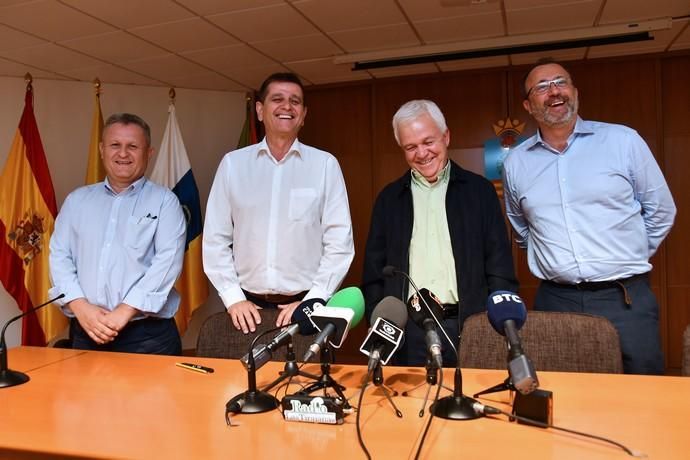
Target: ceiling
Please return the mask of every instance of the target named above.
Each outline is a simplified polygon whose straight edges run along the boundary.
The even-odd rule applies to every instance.
[[[352,71],[352,63],[335,64],[335,60],[346,60],[350,54],[384,51],[396,54],[400,48],[462,47],[463,43],[478,46],[484,41],[493,43],[528,37],[541,41],[565,30],[597,30],[607,25],[668,18],[668,28],[653,32],[654,40],[641,42],[542,52],[559,60],[581,59],[690,49],[690,1],[686,0],[0,0],[0,75],[22,77],[28,71],[36,78],[88,81],[98,77],[102,82],[237,91],[256,89],[268,74],[280,71],[295,71],[309,84],[315,84],[523,64],[535,61],[541,53],[516,54]]]

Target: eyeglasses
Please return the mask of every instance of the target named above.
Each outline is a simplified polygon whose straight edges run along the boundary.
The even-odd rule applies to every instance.
[[[528,98],[533,93],[538,95],[542,95],[549,91],[552,84],[557,88],[563,88],[567,87],[570,83],[568,78],[564,77],[559,77],[552,80],[544,81],[538,83],[531,88],[530,88],[525,97]]]

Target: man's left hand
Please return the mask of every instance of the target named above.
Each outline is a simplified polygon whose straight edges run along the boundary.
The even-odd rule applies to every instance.
[[[103,322],[109,327],[118,331],[122,330],[136,314],[138,310],[126,304],[121,303],[112,311],[107,314]]]
[[[292,315],[295,310],[302,301],[297,301],[287,304],[277,305],[277,307],[280,311],[277,318],[276,323],[276,327],[286,326],[291,323]]]

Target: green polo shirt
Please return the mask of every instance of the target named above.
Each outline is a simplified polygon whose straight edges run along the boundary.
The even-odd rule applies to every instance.
[[[420,289],[424,287],[428,289],[433,293],[445,304],[451,304],[458,303],[458,294],[455,264],[451,243],[446,212],[445,199],[449,181],[450,171],[450,161],[445,166],[434,183],[430,183],[413,168],[411,186],[413,200],[414,218],[412,236],[409,249],[409,274]],[[408,290],[408,298],[414,291],[411,286]]]

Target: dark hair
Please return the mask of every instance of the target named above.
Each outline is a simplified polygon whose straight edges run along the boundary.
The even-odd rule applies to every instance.
[[[276,73],[272,74],[264,80],[260,88],[257,96],[257,100],[263,103],[267,95],[269,84],[276,82],[282,82],[293,83],[298,85],[302,91],[304,96],[304,87],[301,81],[297,75],[293,73],[284,72],[286,73]]]
[[[126,125],[133,124],[139,126],[144,132],[147,147],[151,147],[151,134],[149,125],[140,117],[136,115],[128,113],[116,113],[109,116],[105,123],[101,134],[103,134],[107,128],[115,124],[121,124]]]
[[[555,64],[562,67],[567,71],[569,76],[570,74],[568,71],[562,64],[551,57],[544,57],[537,60],[534,65],[532,65],[524,75],[522,79],[521,93],[524,99],[527,99],[527,93],[530,89],[526,87],[526,83],[529,76],[534,69],[541,66],[549,64]]]

